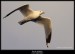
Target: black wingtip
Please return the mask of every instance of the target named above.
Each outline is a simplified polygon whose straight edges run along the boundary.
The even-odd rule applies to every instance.
[[[3,17],[4,20],[6,17]]]
[[[49,34],[47,39],[46,40],[47,43],[50,43],[51,41],[51,31],[50,34]]]
[[[47,47],[48,49],[48,44]]]
[[[48,49],[48,43],[46,43],[47,47]]]

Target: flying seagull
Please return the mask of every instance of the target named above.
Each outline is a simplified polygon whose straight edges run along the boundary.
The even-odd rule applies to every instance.
[[[44,12],[44,11],[39,10],[35,11],[29,8],[29,4],[25,4],[27,5],[24,5],[12,11],[3,18],[5,18],[14,12],[18,10],[23,14],[25,18],[17,23],[21,24],[19,25],[22,25],[27,22],[31,21],[39,24],[44,26],[45,30],[46,38],[46,44],[48,48],[48,43],[50,43],[51,39],[52,31],[51,24],[51,20],[47,18],[40,16],[45,13]]]

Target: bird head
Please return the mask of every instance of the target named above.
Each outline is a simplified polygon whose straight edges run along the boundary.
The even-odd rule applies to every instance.
[[[41,14],[45,14],[45,12],[43,11],[39,11],[41,16]]]

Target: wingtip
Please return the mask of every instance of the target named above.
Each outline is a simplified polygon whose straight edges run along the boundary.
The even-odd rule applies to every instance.
[[[47,47],[48,49],[48,44]]]
[[[4,16],[3,19],[4,19],[8,16]]]
[[[6,17],[3,17],[4,20]]]
[[[48,49],[48,46],[47,47]]]
[[[46,43],[47,47],[48,49],[48,43]]]

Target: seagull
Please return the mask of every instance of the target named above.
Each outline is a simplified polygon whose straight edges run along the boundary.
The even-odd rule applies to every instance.
[[[7,17],[14,12],[18,10],[24,15],[24,19],[18,22],[21,26],[22,25],[27,22],[31,21],[43,26],[44,26],[45,30],[46,38],[46,44],[48,48],[48,43],[52,42],[51,41],[52,31],[51,23],[51,19],[45,18],[47,17],[44,17],[40,16],[46,12],[39,10],[37,10],[35,11],[29,8],[29,4],[25,4],[27,5],[24,5],[12,11],[4,17],[3,18],[3,19]]]

